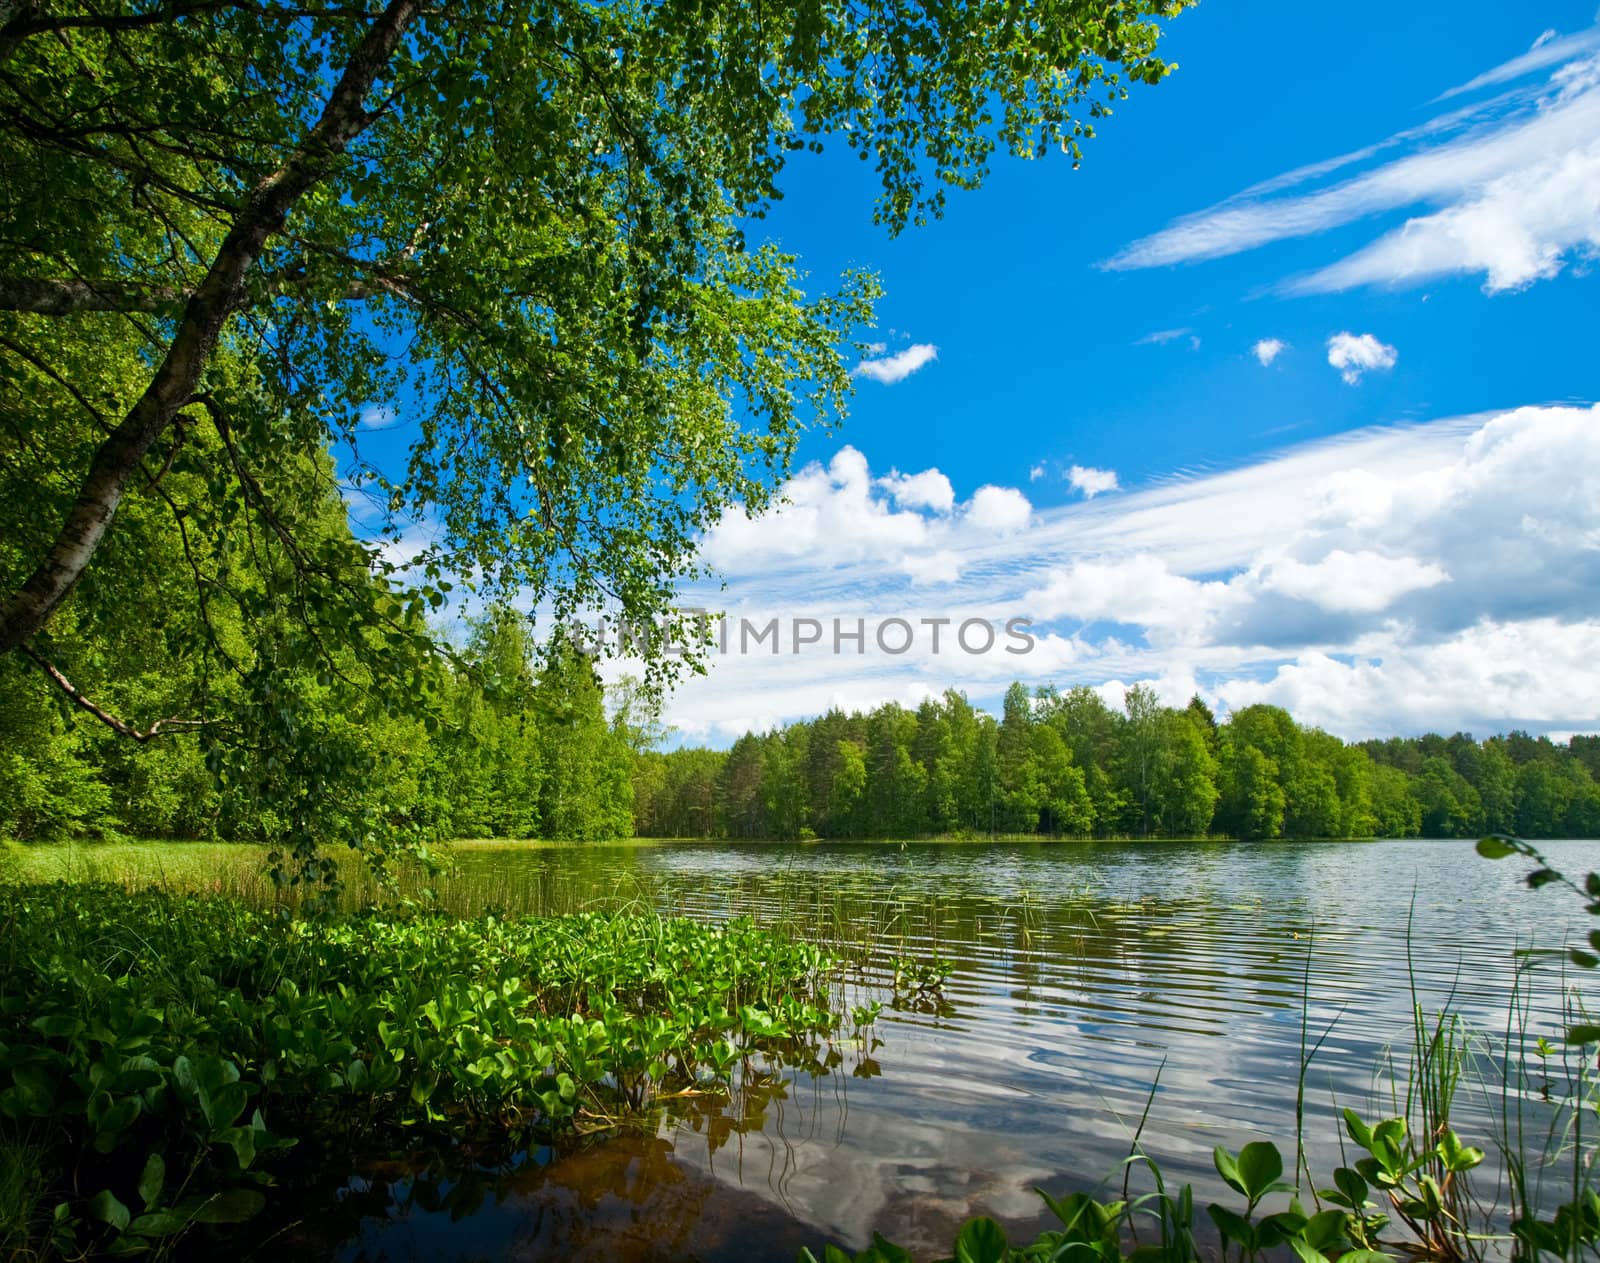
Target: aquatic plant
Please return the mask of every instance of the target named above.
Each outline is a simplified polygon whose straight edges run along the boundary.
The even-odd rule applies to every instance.
[[[821,951],[738,919],[713,926],[647,915],[577,914],[546,919],[462,918],[418,908],[297,919],[228,899],[59,884],[0,888],[0,1125],[34,1135],[45,1177],[33,1196],[51,1208],[51,1231],[77,1252],[133,1253],[166,1246],[198,1225],[236,1223],[259,1213],[274,1192],[276,1155],[299,1141],[394,1147],[429,1137],[523,1143],[567,1130],[615,1127],[672,1093],[729,1091],[740,1078],[818,1062],[818,1047],[839,1025],[825,985],[831,964]]]

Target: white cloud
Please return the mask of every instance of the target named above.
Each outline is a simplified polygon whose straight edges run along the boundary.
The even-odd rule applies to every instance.
[[[1137,680],[1235,705],[1270,699],[1347,738],[1432,728],[1586,730],[1600,711],[1600,679],[1590,669],[1600,646],[1600,407],[1532,407],[1413,426],[1382,427],[1300,446],[1240,469],[1149,484],[1121,495],[1036,510],[1013,488],[984,487],[948,515],[902,509],[854,448],[800,471],[788,486],[791,504],[757,520],[731,519],[709,535],[705,552],[728,574],[728,590],[688,594],[685,602],[773,617],[950,619],[938,654],[922,639],[911,653],[766,653],[713,659],[709,676],[682,685],[668,717],[688,730],[727,740],[745,728],[817,713],[829,705],[864,706],[954,686],[992,707],[1011,678],[1117,690]],[[971,617],[999,625],[1014,615],[1032,617],[1036,648],[1028,655],[972,655],[951,649],[948,629]]]
[[[885,489],[897,504],[904,508],[925,508],[944,515],[952,511],[955,499],[954,490],[948,478],[935,468],[910,475],[893,470],[877,484]]]
[[[1044,477],[1047,471],[1045,464],[1041,462],[1032,466],[1029,471],[1029,478],[1030,482],[1035,482]]]
[[[1203,582],[1170,572],[1164,560],[1147,553],[1109,560],[1085,559],[1053,572],[1045,585],[1024,594],[1024,606],[1042,620],[1065,618],[1082,623],[1102,621],[1137,625],[1161,633],[1179,632],[1187,639],[1194,639],[1229,597],[1226,582]]]
[[[1329,338],[1327,346],[1327,357],[1329,365],[1340,370],[1344,381],[1352,386],[1358,384],[1364,373],[1372,371],[1387,371],[1393,368],[1399,357],[1396,348],[1382,342],[1370,333],[1355,335],[1348,332],[1341,332]]]
[[[360,428],[371,430],[385,429],[395,424],[399,416],[393,407],[382,405],[369,405],[362,408],[359,414],[358,423]]]
[[[1137,339],[1134,345],[1163,345],[1169,342],[1188,336],[1193,340],[1192,330],[1188,327],[1156,331]]]
[[[1118,476],[1115,471],[1082,466],[1074,464],[1068,471],[1067,478],[1072,487],[1078,491],[1088,500],[1098,494],[1119,490]]]
[[[1440,94],[1436,100],[1444,100],[1475,91],[1484,87],[1512,81],[1549,66],[1561,64],[1579,57],[1600,44],[1600,25],[1563,38],[1553,29],[1547,29],[1534,41],[1529,51]]]
[[[771,513],[754,518],[739,510],[728,514],[705,536],[701,554],[709,564],[732,575],[781,567],[786,561],[820,569],[864,561],[896,563],[907,551],[925,548],[930,537],[928,519],[916,511],[895,511],[886,497],[876,494],[864,455],[847,445],[827,465],[809,464],[781,488],[782,503]],[[925,479],[916,485],[928,491],[933,479]],[[938,479],[937,471],[926,471]]]
[[[1402,595],[1449,581],[1449,574],[1440,566],[1408,557],[1390,557],[1368,550],[1353,552],[1335,548],[1315,563],[1306,563],[1290,558],[1272,561],[1261,570],[1263,588],[1313,604],[1326,611],[1373,613],[1388,609]]]
[[[1426,731],[1471,731],[1481,736],[1519,726],[1592,733],[1600,706],[1600,676],[1591,669],[1600,654],[1600,623],[1540,619],[1523,622],[1483,621],[1447,642],[1410,645],[1402,638],[1375,638],[1349,661],[1321,652],[1309,652],[1279,666],[1265,679],[1240,678],[1219,684],[1216,696],[1232,709],[1262,701],[1286,707],[1299,718],[1353,739]]]
[[[1414,218],[1363,249],[1295,283],[1304,292],[1339,291],[1363,285],[1417,282],[1457,272],[1483,273],[1486,292],[1513,291],[1560,273],[1571,250],[1600,250],[1600,141],[1512,171],[1484,186],[1478,195],[1436,213]]]
[[[1001,535],[1013,534],[1027,525],[1032,515],[1032,506],[1023,494],[1014,488],[986,485],[977,490],[966,510],[965,516],[967,520],[985,529]]]
[[[1266,338],[1258,341],[1252,346],[1252,352],[1263,367],[1270,366],[1279,355],[1287,348],[1288,344],[1278,338]]]
[[[899,352],[879,358],[863,360],[854,370],[854,375],[868,378],[885,385],[892,385],[904,380],[937,358],[938,348],[932,344],[913,344]]]
[[[1554,67],[1541,89],[1514,89],[1486,102],[1448,113],[1364,149],[1280,176],[1132,243],[1105,264],[1112,268],[1140,268],[1224,257],[1285,239],[1315,235],[1369,216],[1415,207],[1428,208],[1347,257],[1288,284],[1291,292],[1329,292],[1363,285],[1404,284],[1450,274],[1481,274],[1490,293],[1518,288],[1557,274],[1570,260],[1600,252],[1600,54],[1600,27],[1576,35],[1553,39],[1443,95],[1448,98]],[[1413,146],[1413,151],[1338,183],[1288,197],[1277,194],[1398,146]]]

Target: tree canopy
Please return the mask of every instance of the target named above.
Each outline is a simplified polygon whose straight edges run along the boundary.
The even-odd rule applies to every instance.
[[[1120,712],[1085,685],[1066,690],[1013,683],[1005,693],[999,718],[976,709],[954,689],[911,710],[889,702],[865,714],[838,711],[738,739],[727,752],[689,748],[636,753],[633,770],[635,831],[645,836],[768,839],[1013,835],[1055,837],[1231,837],[1245,840],[1392,837],[1478,838],[1486,832],[1516,832],[1531,838],[1600,836],[1600,738],[1576,735],[1564,746],[1517,731],[1479,741],[1462,733],[1347,744],[1271,705],[1247,705],[1220,722],[1197,696],[1183,710],[1162,706],[1148,684],[1129,687]]]
[[[939,213],[947,188],[978,185],[996,151],[1070,153],[1130,84],[1161,79],[1157,23],[1188,0],[791,4],[651,0],[305,6],[237,0],[125,0],[87,6],[0,0],[0,655],[24,652],[83,713],[138,740],[186,723],[231,741],[207,703],[225,675],[259,707],[252,742],[286,735],[293,688],[267,703],[292,668],[407,708],[433,644],[425,617],[462,578],[490,596],[514,593],[551,616],[610,607],[645,625],[696,570],[695,541],[728,507],[766,504],[804,425],[843,415],[853,337],[870,320],[876,281],[860,273],[813,293],[796,259],[755,236],[789,156],[837,136],[880,175],[877,217],[891,232]],[[118,715],[94,700],[60,660],[75,630],[83,647],[104,640],[117,610],[167,635],[184,683],[142,715]],[[411,445],[403,470],[368,459],[373,421],[403,425]],[[365,495],[377,519],[370,540],[331,526],[344,501]],[[93,573],[108,590],[69,607]]]

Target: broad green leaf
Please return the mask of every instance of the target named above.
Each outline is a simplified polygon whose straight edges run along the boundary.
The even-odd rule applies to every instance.
[[[108,1189],[103,1189],[91,1198],[87,1208],[90,1215],[119,1231],[127,1229],[131,1218],[128,1208]]]
[[[979,1217],[966,1221],[956,1238],[954,1252],[955,1263],[1002,1263],[1008,1252],[1007,1240],[1003,1231],[997,1222],[987,1217]]]
[[[1283,1159],[1275,1144],[1268,1141],[1257,1141],[1246,1144],[1238,1154],[1237,1171],[1245,1187],[1246,1195],[1254,1201],[1259,1199],[1272,1189],[1283,1173]]]
[[[149,1208],[159,1198],[164,1185],[166,1172],[164,1157],[158,1152],[152,1152],[147,1159],[138,1184],[138,1193],[145,1208]]]

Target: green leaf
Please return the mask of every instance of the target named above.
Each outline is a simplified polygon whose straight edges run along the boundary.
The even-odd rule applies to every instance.
[[[1344,1243],[1346,1239],[1346,1218],[1343,1212],[1335,1209],[1322,1211],[1309,1218],[1301,1234],[1303,1241],[1320,1252],[1324,1252]]]
[[[883,1263],[915,1263],[909,1252],[885,1239],[880,1233],[874,1232],[871,1246]]]
[[[1480,839],[1476,845],[1477,854],[1487,859],[1496,860],[1505,858],[1518,853],[1516,848],[1500,837],[1489,836]]]
[[[138,1184],[138,1193],[145,1208],[149,1208],[159,1197],[165,1182],[166,1169],[163,1156],[157,1152],[152,1152],[147,1160]]]
[[[88,1205],[88,1213],[120,1232],[128,1227],[131,1217],[129,1210],[109,1189],[103,1189],[92,1198]]]
[[[170,1210],[163,1210],[145,1214],[134,1219],[128,1231],[133,1234],[148,1238],[157,1238],[176,1234],[188,1227],[191,1221],[186,1216]]]
[[[1002,1263],[1009,1250],[1004,1232],[996,1221],[987,1217],[977,1217],[964,1224],[955,1241],[954,1258],[956,1263]]]
[[[232,1148],[240,1169],[249,1169],[256,1155],[255,1130],[248,1126],[239,1126],[226,1129],[217,1136],[218,1142]]]
[[[85,1029],[81,1018],[68,1014],[47,1014],[34,1020],[31,1025],[45,1036],[55,1038],[70,1038]]]
[[[1214,1166],[1223,1180],[1234,1190],[1248,1197],[1248,1192],[1236,1158],[1228,1149],[1220,1145],[1214,1148],[1213,1155]]]
[[[1577,1024],[1567,1028],[1564,1041],[1573,1045],[1585,1045],[1600,1042],[1600,1025],[1588,1024]]]
[[[1207,1213],[1225,1240],[1239,1245],[1253,1252],[1257,1247],[1256,1235],[1254,1225],[1242,1216],[1218,1204],[1212,1203],[1207,1206]]]
[[[1287,1242],[1293,1252],[1302,1263],[1327,1263],[1325,1255],[1318,1249],[1299,1237],[1293,1237]]]
[[[266,1204],[265,1195],[253,1189],[235,1188],[209,1198],[196,1209],[193,1216],[194,1222],[220,1224],[243,1223],[255,1216]]]
[[[1257,1141],[1245,1145],[1239,1153],[1237,1167],[1240,1176],[1244,1183],[1246,1195],[1254,1202],[1272,1191],[1283,1172],[1283,1159],[1275,1144],[1269,1141]]]

